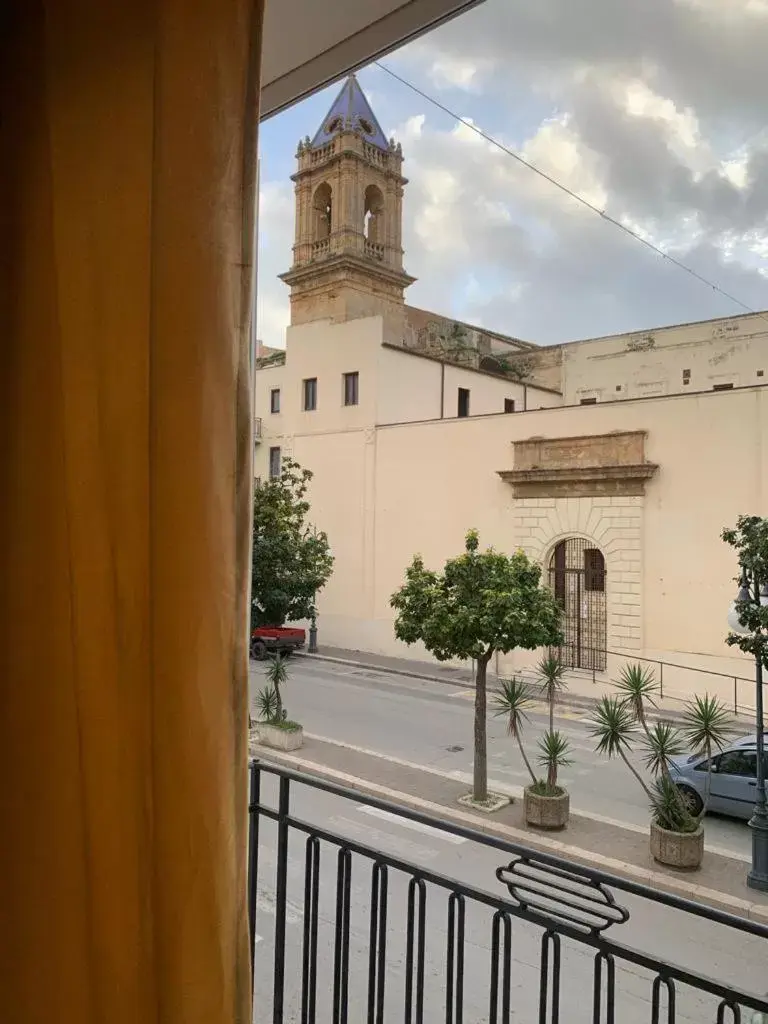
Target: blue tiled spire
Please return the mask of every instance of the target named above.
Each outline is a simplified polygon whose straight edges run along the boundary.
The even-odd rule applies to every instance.
[[[345,127],[360,131],[369,142],[383,150],[387,150],[388,144],[383,132],[354,74],[347,79],[323,121],[312,141],[312,148],[316,148],[327,143]]]

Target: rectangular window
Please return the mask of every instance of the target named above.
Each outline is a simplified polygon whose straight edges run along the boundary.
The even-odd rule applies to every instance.
[[[280,447],[270,447],[269,452],[269,476],[272,480],[276,479],[280,476],[281,468],[281,451]]]
[[[733,389],[733,383],[724,383],[718,384],[713,386],[713,391],[723,391]]]
[[[303,409],[306,411],[312,411],[316,410],[317,404],[317,378],[303,379]]]
[[[683,384],[689,384],[691,377],[691,373],[690,369],[682,369],[682,380]]]
[[[465,388],[458,388],[458,409],[457,413],[458,417],[469,417],[470,395],[470,390]]]
[[[354,406],[358,405],[359,399],[359,372],[351,372],[343,374],[343,401],[345,406]]]
[[[515,400],[507,398],[504,401],[504,413],[515,413]]]
[[[583,398],[579,401],[581,405],[592,405],[597,404],[597,397],[589,397],[587,398]]]
[[[272,414],[276,414],[280,412],[280,388],[275,388],[270,390],[270,411]]]

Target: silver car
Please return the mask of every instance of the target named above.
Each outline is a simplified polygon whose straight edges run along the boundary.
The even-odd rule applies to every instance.
[[[741,738],[712,758],[710,799],[708,810],[748,821],[754,811],[756,795],[756,772],[757,760],[755,735]],[[707,759],[698,753],[685,757],[673,758],[671,771],[672,777],[683,794],[692,813],[699,814],[703,806],[707,780]],[[768,779],[768,753],[764,753],[764,768]]]

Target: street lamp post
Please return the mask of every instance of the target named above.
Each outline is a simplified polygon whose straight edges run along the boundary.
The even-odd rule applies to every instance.
[[[756,653],[755,658],[756,707],[756,804],[749,826],[752,831],[752,865],[746,881],[750,887],[762,891],[768,891],[768,801],[766,796],[763,687],[763,667],[761,653]],[[739,592],[728,616],[728,624],[733,632],[742,635],[749,635],[752,631],[741,622],[740,607],[751,604],[768,606],[768,581],[762,585],[756,573],[751,573],[743,566]]]

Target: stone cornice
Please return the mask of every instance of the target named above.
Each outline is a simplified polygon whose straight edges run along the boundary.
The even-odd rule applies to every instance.
[[[514,443],[514,469],[498,471],[501,478],[511,484],[516,498],[539,497],[639,496],[644,495],[646,482],[654,476],[659,466],[645,460],[644,452],[646,435],[644,431],[624,432],[563,438],[532,438]]]
[[[404,288],[415,282],[415,278],[403,271],[389,266],[384,262],[355,254],[342,252],[295,266],[278,277],[288,285],[299,285],[321,277],[326,277],[350,269],[355,270],[368,276],[373,275],[400,287]]]

